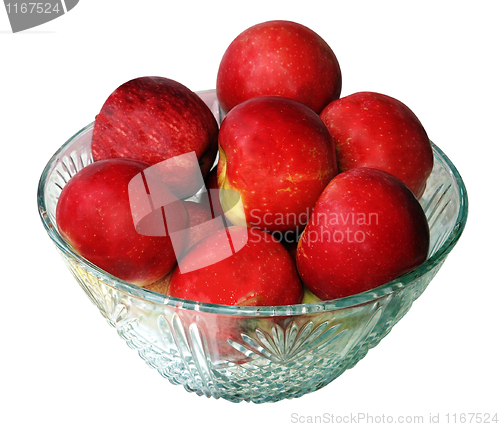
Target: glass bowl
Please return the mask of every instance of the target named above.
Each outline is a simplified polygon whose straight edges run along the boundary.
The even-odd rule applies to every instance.
[[[352,367],[386,336],[427,287],[457,242],[465,226],[468,210],[466,189],[456,168],[439,148],[433,144],[435,165],[420,202],[429,221],[431,240],[429,258],[417,268],[382,286],[360,294],[325,302],[273,307],[237,307],[201,303],[173,298],[138,287],[112,276],[79,256],[62,238],[58,231],[55,216],[57,200],[63,187],[74,174],[92,162],[90,146],[93,128],[91,123],[67,141],[48,162],[40,178],[38,189],[38,207],[43,225],[69,269],[83,290],[118,334],[144,361],[172,383],[183,385],[186,390],[209,397],[222,398],[232,402],[247,401],[258,403],[299,397],[323,387]],[[198,93],[211,109],[220,124],[221,117],[215,90]]]

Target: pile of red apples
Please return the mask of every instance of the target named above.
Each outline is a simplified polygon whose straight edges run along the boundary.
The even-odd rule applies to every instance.
[[[95,121],[91,147],[94,162],[74,175],[63,189],[58,200],[56,215],[59,232],[78,254],[106,272],[132,284],[175,297],[207,303],[231,305],[274,306],[340,298],[373,289],[417,267],[426,260],[429,248],[429,226],[418,199],[422,196],[433,165],[433,152],[427,133],[414,113],[401,101],[380,93],[360,92],[341,97],[341,69],[332,48],[315,32],[300,24],[287,21],[267,21],[244,30],[228,47],[220,63],[215,87],[223,119],[220,126],[209,108],[197,94],[178,82],[164,77],[138,77],[119,86],[106,100]]]

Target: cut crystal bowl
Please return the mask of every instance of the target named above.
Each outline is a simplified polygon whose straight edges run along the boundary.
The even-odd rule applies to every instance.
[[[93,161],[90,148],[93,128],[91,123],[69,139],[48,162],[40,178],[38,190],[38,208],[42,223],[70,271],[87,296],[118,334],[144,361],[172,383],[181,385],[190,392],[234,402],[247,401],[258,403],[299,397],[325,386],[359,361],[386,336],[428,286],[457,242],[465,226],[468,208],[466,190],[458,171],[444,153],[433,144],[435,163],[425,191],[420,201],[429,222],[431,239],[428,259],[417,268],[384,285],[363,293],[335,300],[288,306],[262,307],[240,307],[209,304],[173,298],[138,287],[112,276],[81,257],[64,241],[58,231],[55,214],[57,201],[63,187],[73,175]],[[211,109],[220,124],[221,117],[215,90],[198,93]]]

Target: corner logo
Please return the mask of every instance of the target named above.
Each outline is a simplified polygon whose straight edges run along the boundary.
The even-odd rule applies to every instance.
[[[220,199],[220,193],[225,192],[229,199],[236,205],[240,198],[239,193],[233,190],[206,189],[195,152],[191,152],[157,163],[138,174],[129,182],[128,191],[132,217],[136,231],[140,234],[148,236],[169,236],[173,246],[181,273],[185,273],[199,269],[218,262],[231,256],[243,248],[248,240],[248,232],[244,238],[233,236],[233,228],[229,227],[225,215],[219,216],[215,212],[214,203]],[[223,247],[214,248],[213,256],[207,258],[189,262],[183,262],[185,253],[185,243],[188,230],[206,226],[214,225],[213,229],[226,229],[226,240],[222,243]],[[204,223],[186,228],[184,223],[179,215],[179,205],[183,204],[183,200],[195,194],[199,195],[213,215],[212,219]],[[228,211],[234,206],[229,206]]]
[[[79,0],[47,0],[39,2],[32,2],[24,0],[19,1],[13,0],[4,0],[4,4],[6,9],[12,30],[14,33],[26,30],[43,24],[59,17],[70,11],[77,5]]]

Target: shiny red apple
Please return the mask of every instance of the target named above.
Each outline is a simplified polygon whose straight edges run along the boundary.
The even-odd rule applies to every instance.
[[[218,126],[214,116],[209,108],[197,94],[178,82],[162,77],[147,76],[131,80],[118,87],[106,100],[95,120],[92,142],[92,152],[94,160],[124,157],[139,160],[162,169],[163,178],[173,192],[180,198],[185,198],[195,193],[203,184],[203,179],[208,174],[217,154],[217,140]]]
[[[358,92],[339,99],[332,102],[321,112],[320,117],[326,125],[335,143],[338,164],[340,172],[359,167],[371,167],[383,170],[392,174],[403,181],[414,193],[418,198],[422,195],[425,189],[426,182],[433,168],[433,150],[426,131],[417,116],[402,102],[386,95],[372,92]]]
[[[429,248],[429,228],[423,209],[413,194],[404,183],[392,175],[383,171],[371,168],[357,168],[338,174],[330,183],[317,201],[313,214],[299,241],[296,258],[298,271],[304,283],[314,295],[323,300],[340,298],[369,290],[392,280],[416,267],[425,261]]]
[[[148,168],[147,163],[121,158],[104,160],[93,163],[81,170],[70,179],[61,192],[56,209],[57,225],[62,237],[74,248],[77,253],[105,271],[121,279],[140,286],[146,285],[158,280],[167,274],[176,265],[176,253],[170,233],[176,232],[177,248],[182,244],[182,230],[188,227],[187,213],[181,201],[176,202],[176,198],[170,194],[170,203],[162,209],[152,211],[144,185],[137,191],[130,191],[130,182],[142,182],[144,170]],[[164,225],[164,212],[169,221],[168,231]],[[151,191],[155,186],[153,180],[149,180]],[[162,188],[163,194],[168,193],[168,189]],[[138,217],[136,212],[143,212]],[[164,186],[162,182],[159,187]]]
[[[337,167],[333,145],[327,129],[317,114],[307,106],[291,99],[277,96],[263,96],[253,98],[238,105],[229,112],[222,123],[219,134],[218,186],[221,190],[220,200],[227,217],[235,225],[246,225],[277,233],[296,232],[304,227],[320,194],[337,172]]]
[[[201,241],[188,252],[175,269],[170,280],[167,293],[171,296],[201,302],[217,304],[247,306],[267,306],[297,304],[302,300],[303,290],[294,262],[285,248],[271,235],[256,229],[249,229],[245,227],[232,226],[220,230]]]
[[[340,96],[342,83],[340,66],[336,57],[330,46],[317,34],[306,26],[290,21],[276,20],[257,24],[245,30],[234,39],[225,52],[219,66],[216,85],[218,99],[223,110],[227,112],[240,103],[257,96],[268,95],[278,95],[294,99],[305,104],[318,113],[329,103]]]

